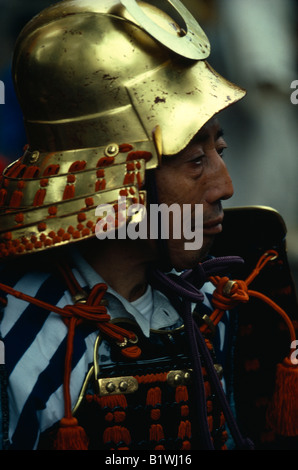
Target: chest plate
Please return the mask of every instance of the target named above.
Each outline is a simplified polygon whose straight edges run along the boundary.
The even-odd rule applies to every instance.
[[[183,327],[172,330],[151,332],[150,338],[145,338],[135,325],[138,343],[141,353],[137,359],[121,355],[121,347],[99,337],[96,342],[94,352],[94,363],[90,369],[82,389],[80,397],[74,410],[74,414],[87,433],[90,441],[89,448],[95,450],[103,449],[116,450],[157,450],[200,449],[200,432],[196,417],[196,408],[198,400],[194,393],[192,376],[193,374],[188,346]],[[203,367],[208,422],[215,448],[220,449],[224,447],[227,436],[224,426],[224,419]]]

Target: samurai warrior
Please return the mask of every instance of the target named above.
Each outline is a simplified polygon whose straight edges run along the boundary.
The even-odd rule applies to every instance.
[[[278,405],[285,395],[275,383],[277,372],[297,376],[294,349],[297,306],[285,249],[285,227],[282,219],[273,209],[257,207],[223,211],[222,202],[233,196],[233,185],[223,157],[227,144],[219,121],[221,112],[244,97],[245,91],[219,75],[207,61],[211,47],[203,29],[180,1],[171,0],[162,7],[136,0],[62,0],[43,10],[24,27],[14,48],[13,79],[23,113],[28,143],[21,157],[3,171],[0,188],[0,246],[1,342],[4,346],[5,364],[1,364],[2,448],[12,450],[200,450],[275,448],[296,445],[295,414],[288,398]],[[152,207],[176,207],[172,219],[159,211],[158,223],[153,223]],[[190,210],[178,237],[174,215],[187,206]],[[201,245],[190,243],[187,233],[202,233]],[[197,205],[203,209],[202,225],[198,221]],[[169,231],[163,230],[167,218]]]

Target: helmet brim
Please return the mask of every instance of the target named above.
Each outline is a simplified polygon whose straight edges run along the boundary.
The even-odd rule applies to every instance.
[[[139,80],[126,84],[131,100],[148,135],[152,133],[153,127],[160,126],[162,137],[163,155],[175,155],[186,147],[199,130],[213,117],[220,112],[245,96],[246,91],[227,80],[220,75],[205,61],[197,61],[191,66],[178,65],[171,62],[167,62]]]

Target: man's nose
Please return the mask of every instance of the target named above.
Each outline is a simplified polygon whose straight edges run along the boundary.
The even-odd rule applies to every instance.
[[[211,204],[220,200],[226,200],[232,197],[234,193],[234,190],[232,180],[228,170],[221,156],[217,154],[214,160],[212,167],[211,181],[210,188],[207,194],[206,201]]]

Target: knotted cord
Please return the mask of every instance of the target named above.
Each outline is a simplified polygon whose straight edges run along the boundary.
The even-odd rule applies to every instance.
[[[244,263],[240,257],[225,257],[211,259],[202,263],[195,269],[186,271],[181,275],[167,275],[157,270],[153,272],[152,284],[176,302],[179,299],[186,331],[190,343],[194,372],[194,384],[198,399],[197,409],[203,444],[204,449],[214,449],[208,425],[204,384],[200,354],[201,354],[226,418],[227,422],[238,449],[253,448],[251,441],[242,437],[231,411],[203,335],[207,332],[208,325],[203,325],[199,328],[192,318],[191,304],[203,301],[204,296],[200,289],[209,278],[215,287],[213,298],[214,310],[210,317],[214,325],[218,324],[224,312],[243,302],[248,302],[250,297],[255,297],[264,301],[280,314],[285,321],[290,331],[291,340],[295,341],[295,332],[292,322],[284,311],[274,302],[263,294],[247,288],[249,285],[267,264],[279,255],[276,251],[270,250],[261,257],[255,268],[245,281],[237,280],[232,282],[227,276],[211,275],[229,269],[233,264]],[[135,334],[111,323],[106,307],[103,303],[103,298],[108,286],[102,283],[95,285],[87,298],[73,305],[67,305],[61,308],[39,300],[0,283],[0,290],[15,297],[61,316],[68,327],[67,348],[65,363],[64,388],[65,415],[61,422],[62,426],[76,426],[76,421],[71,412],[71,402],[69,388],[73,347],[73,342],[76,326],[84,321],[91,322],[101,331],[122,344],[126,338],[133,343],[136,339]],[[71,287],[71,279],[75,279],[70,270],[64,267],[62,271],[68,281],[68,287],[73,295],[78,289],[77,282]]]
[[[198,410],[202,433],[205,438],[207,448],[213,448],[207,424],[207,416],[204,396],[203,379],[199,354],[200,351],[212,382],[222,407],[229,427],[238,449],[253,448],[252,442],[248,439],[243,439],[231,411],[214,366],[206,344],[206,339],[203,335],[210,332],[210,320],[214,327],[219,323],[224,313],[242,303],[247,303],[252,296],[265,302],[277,312],[283,319],[288,327],[291,339],[291,347],[296,344],[296,336],[294,327],[290,319],[283,309],[279,307],[276,303],[262,293],[247,288],[267,264],[278,257],[278,253],[274,250],[267,250],[260,258],[252,272],[245,280],[231,280],[227,277],[215,276],[210,275],[212,270],[219,272],[226,260],[228,266],[238,261],[237,257],[215,258],[202,263],[194,270],[187,271],[180,276],[169,276],[157,271],[155,275],[159,285],[159,289],[164,291],[171,298],[179,296],[183,297],[182,308],[182,314],[190,343],[195,374],[195,384],[199,400]],[[203,295],[199,290],[208,279],[215,287],[212,302],[215,308],[207,323],[199,327],[194,321],[191,312],[191,302],[203,301]],[[177,305],[177,299],[174,300]]]
[[[63,387],[64,387],[64,399],[65,415],[61,422],[62,426],[66,426],[76,424],[76,420],[72,416],[70,390],[70,380],[73,349],[73,342],[76,327],[85,320],[94,324],[96,328],[110,337],[114,340],[120,343],[125,343],[126,338],[131,341],[135,341],[136,338],[134,333],[126,330],[110,322],[110,315],[107,314],[106,306],[100,304],[107,289],[106,284],[100,283],[94,286],[85,302],[72,305],[67,305],[62,308],[37,299],[16,290],[9,286],[0,283],[0,290],[17,298],[35,305],[45,310],[56,313],[62,317],[64,322],[68,328]]]
[[[267,264],[278,257],[278,253],[274,250],[269,250],[261,256],[256,266],[249,276],[244,281],[240,280],[231,281],[228,277],[211,276],[209,279],[216,288],[213,294],[212,302],[215,308],[214,312],[210,315],[210,319],[215,326],[218,324],[226,310],[232,309],[240,303],[247,303],[250,299],[252,297],[258,298],[266,303],[278,313],[283,319],[288,327],[291,340],[291,344],[295,344],[296,336],[295,330],[293,324],[287,314],[272,300],[262,293],[248,288],[251,283]],[[204,325],[200,328],[203,333],[207,333],[208,325]]]
[[[169,276],[157,270],[153,273],[154,284],[171,298],[179,296],[183,297],[182,309],[181,312],[190,346],[194,373],[194,385],[196,394],[198,401],[197,406],[198,420],[204,449],[210,450],[214,449],[208,424],[205,392],[200,353],[202,354],[207,369],[212,382],[215,388],[228,424],[233,436],[238,449],[250,449],[254,447],[251,441],[242,437],[234,418],[232,414],[220,381],[216,372],[204,339],[195,322],[191,310],[191,303],[202,302],[204,297],[202,292],[199,290],[213,272],[219,272],[225,270],[233,264],[244,262],[240,257],[223,257],[221,258],[214,258],[201,263],[196,269],[187,271],[180,276],[176,275]],[[196,279],[196,286],[189,283],[188,279]]]

